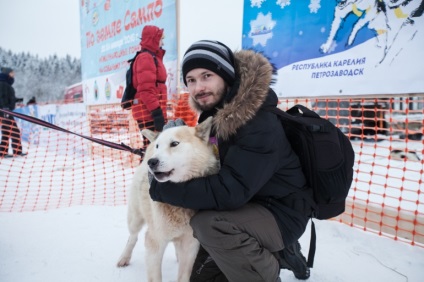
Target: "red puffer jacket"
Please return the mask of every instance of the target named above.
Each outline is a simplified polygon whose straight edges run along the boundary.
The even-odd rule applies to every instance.
[[[161,107],[166,122],[167,87],[165,83],[167,78],[167,74],[166,69],[163,63],[163,59],[165,51],[158,46],[163,35],[163,30],[155,26],[145,26],[142,33],[141,48],[151,52],[143,52],[138,55],[133,66],[133,85],[137,90],[132,108],[132,115],[136,121],[145,123],[154,121],[151,112]],[[155,54],[157,62],[157,67],[155,61],[151,53]]]

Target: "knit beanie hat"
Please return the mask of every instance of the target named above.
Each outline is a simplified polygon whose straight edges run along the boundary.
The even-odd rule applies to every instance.
[[[234,83],[235,79],[234,56],[230,48],[218,41],[202,40],[194,43],[190,46],[184,55],[182,62],[182,71],[184,84],[187,85],[186,78],[187,73],[192,70],[198,68],[203,68],[212,71],[224,79],[230,86]]]
[[[1,70],[2,73],[7,74],[11,74],[9,73],[13,72],[13,69],[6,67],[2,67]]]

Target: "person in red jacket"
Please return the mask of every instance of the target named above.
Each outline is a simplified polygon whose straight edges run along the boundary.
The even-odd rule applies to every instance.
[[[152,25],[147,25],[142,29],[141,48],[141,53],[137,56],[133,65],[133,84],[137,91],[133,102],[132,111],[132,115],[137,122],[140,130],[147,128],[157,131],[162,131],[163,127],[166,121],[167,88],[165,83],[167,76],[166,68],[163,63],[163,58],[166,50],[162,49],[164,36],[164,30]]]

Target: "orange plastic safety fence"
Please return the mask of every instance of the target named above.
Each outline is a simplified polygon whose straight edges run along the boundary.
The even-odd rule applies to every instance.
[[[424,175],[423,147],[424,96],[406,96],[385,98],[345,98],[281,99],[279,106],[285,110],[297,103],[306,105],[335,124],[351,139],[355,152],[354,178],[346,205],[346,212],[335,219],[343,223],[414,245],[424,247]],[[0,212],[15,212],[45,210],[76,205],[123,205],[127,203],[128,191],[134,169],[140,163],[140,157],[130,153],[111,149],[75,136],[17,120],[21,133],[23,149],[28,155],[0,159]],[[23,113],[33,115],[75,132],[138,148],[144,146],[138,124],[132,117],[131,110],[122,110],[119,104],[88,106],[78,104],[33,105],[17,110]],[[184,93],[164,107],[168,119],[183,118],[188,125],[195,126],[198,115],[189,109],[188,96]],[[142,126],[152,126],[150,117],[146,117]],[[14,154],[10,146],[9,153]]]

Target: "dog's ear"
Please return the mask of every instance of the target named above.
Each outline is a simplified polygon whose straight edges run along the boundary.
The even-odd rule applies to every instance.
[[[195,135],[205,142],[207,142],[209,141],[210,133],[212,126],[212,122],[213,118],[212,117],[208,117],[206,120],[199,124],[195,127]]]
[[[151,130],[147,129],[143,129],[141,132],[142,135],[148,139],[151,143],[154,142],[159,134],[158,132],[155,132]]]

